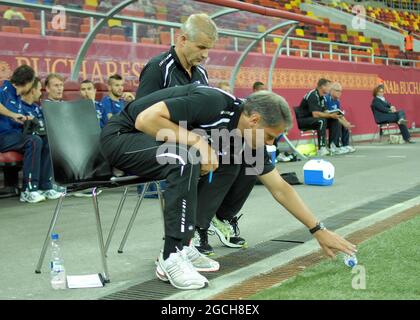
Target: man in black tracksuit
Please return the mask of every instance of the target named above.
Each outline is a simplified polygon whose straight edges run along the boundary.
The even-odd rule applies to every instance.
[[[312,129],[317,130],[319,154],[321,156],[327,155],[328,151],[326,147],[326,129],[329,128],[329,146],[333,142],[337,148],[340,143],[340,136],[341,126],[338,120],[339,116],[338,114],[328,113],[327,112],[324,96],[329,93],[331,81],[321,78],[318,82],[316,89],[312,90],[308,93],[305,96],[302,100],[296,114],[299,129],[304,130]]]
[[[184,23],[181,28],[181,32],[177,39],[176,45],[171,47],[169,51],[160,54],[151,59],[145,66],[140,75],[139,82],[139,86],[136,93],[136,99],[143,97],[151,93],[165,88],[195,83],[204,85],[208,85],[208,75],[206,70],[201,64],[205,62],[208,57],[208,50],[212,48],[217,38],[217,28],[213,21],[205,14],[192,14]]]
[[[202,65],[208,57],[208,50],[212,48],[217,38],[217,28],[214,22],[205,14],[192,14],[184,23],[181,28],[181,32],[177,39],[175,46],[171,47],[169,51],[160,54],[152,58],[144,67],[140,75],[139,82],[139,86],[136,93],[136,100],[156,91],[166,88],[195,83],[204,85],[208,85],[208,73]],[[147,191],[155,191],[155,185],[152,183]],[[139,195],[142,191],[142,185],[139,185],[138,189]],[[165,183],[161,182],[161,189],[165,190]],[[154,197],[154,195],[150,196],[146,193],[146,197]]]
[[[273,93],[265,91],[253,94],[244,102],[225,92],[217,89],[193,84],[161,90],[131,103],[118,115],[113,117],[102,131],[101,138],[102,151],[112,166],[129,173],[152,180],[167,179],[164,214],[165,230],[165,240],[163,253],[158,257],[156,273],[159,279],[171,282],[175,287],[183,289],[195,289],[205,287],[208,283],[207,279],[199,274],[196,270],[204,270],[203,263],[214,266],[214,261],[197,253],[189,255],[192,250],[189,244],[196,224],[197,194],[200,175],[205,175],[200,179],[208,179],[209,172],[214,172],[228,160],[244,158],[250,169],[245,174],[261,174],[260,179],[267,187],[274,197],[313,232],[323,248],[329,255],[333,255],[331,249],[336,248],[351,254],[356,248],[335,234],[323,228],[296,193],[265,160],[268,156],[253,159],[242,146],[247,145],[252,149],[265,151],[264,144],[272,144],[275,138],[282,133],[291,122],[290,112],[284,99]],[[230,134],[228,139],[223,139],[218,135],[224,129]],[[192,130],[201,129],[200,135]],[[256,161],[247,161],[247,156]],[[257,136],[263,137],[258,141]]]

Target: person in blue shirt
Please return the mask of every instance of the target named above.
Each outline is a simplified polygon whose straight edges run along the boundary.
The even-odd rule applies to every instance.
[[[350,137],[350,132],[349,130],[352,126],[350,122],[343,116],[338,119],[341,125],[341,146],[335,146],[336,148],[335,153],[343,154],[346,153],[353,152],[357,149],[349,145]],[[325,96],[325,103],[328,110],[332,111],[336,109],[342,110],[340,108],[340,99],[342,92],[342,87],[340,83],[336,82],[331,85],[330,93]]]
[[[13,150],[23,153],[23,182],[22,187],[23,191],[20,197],[21,202],[35,203],[49,199],[55,199],[59,198],[61,194],[53,190],[51,181],[52,177],[51,163],[47,138],[36,134],[24,134],[22,125],[10,120],[7,122],[1,119],[0,126],[0,152],[9,151]],[[38,105],[33,104],[41,97],[41,82],[39,78],[35,78],[32,82],[32,86],[29,91],[24,93],[20,96],[16,96],[16,100],[10,99],[6,104],[6,108],[12,112],[20,114],[27,120],[31,120],[35,118],[43,120],[42,112]]]
[[[125,106],[125,104],[133,100],[134,100],[134,96],[130,93],[124,93],[124,82],[122,77],[117,74],[113,74],[115,75],[110,76],[108,80],[109,95],[104,97],[101,101],[105,114],[106,113],[107,117],[106,121],[116,114],[119,114]]]
[[[101,129],[103,128],[107,121],[108,120],[107,115],[104,111],[103,105],[99,102],[95,100],[96,96],[96,89],[92,81],[89,80],[85,80],[81,82],[80,87],[80,94],[82,98],[87,99],[94,101],[97,116]]]
[[[11,111],[5,107],[10,101],[17,101],[19,95],[27,92],[31,89],[35,77],[35,73],[33,69],[26,65],[22,65],[15,69],[11,78],[10,81],[6,80],[2,82],[4,83],[0,86],[0,134],[2,131],[3,126],[7,125],[11,121],[16,122],[14,123],[11,122],[11,125],[17,124],[23,124],[24,118],[21,114]]]

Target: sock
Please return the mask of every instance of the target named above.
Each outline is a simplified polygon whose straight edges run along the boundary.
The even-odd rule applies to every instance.
[[[183,246],[182,241],[181,239],[177,239],[169,236],[165,236],[165,240],[163,254],[163,259],[166,260],[169,256],[172,253],[177,251],[177,247],[180,250],[182,250]]]

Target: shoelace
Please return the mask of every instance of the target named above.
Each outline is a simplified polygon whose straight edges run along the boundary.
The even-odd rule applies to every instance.
[[[199,239],[200,246],[204,244],[208,244],[208,233],[210,232],[214,232],[204,229],[199,229],[199,228],[197,229],[200,240]]]
[[[234,236],[239,236],[240,234],[240,230],[238,226],[238,222],[240,218],[241,218],[243,214],[241,214],[241,215],[233,217],[229,222],[232,228]]]

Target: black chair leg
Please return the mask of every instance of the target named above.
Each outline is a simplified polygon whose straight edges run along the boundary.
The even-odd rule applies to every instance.
[[[103,267],[103,275],[102,273],[103,278],[106,283],[110,282],[107,263],[105,253],[103,235],[100,218],[99,208],[97,198],[97,194],[96,192],[97,188],[92,189],[93,200],[93,204],[95,212],[96,221],[98,238],[99,242],[99,246],[101,255],[101,259]]]
[[[127,240],[129,234],[133,225],[134,221],[136,217],[141,204],[144,198],[144,196],[150,184],[151,183],[145,183],[144,187],[140,196],[137,202],[134,210],[126,230],[123,238],[120,244],[118,251],[118,253],[123,253],[123,249]]]
[[[105,255],[107,254],[109,247],[111,241],[117,224],[123,207],[126,199],[129,187],[126,187],[120,200],[117,211],[112,224],[111,228],[109,232],[105,246]]]
[[[42,264],[44,260],[47,248],[49,244],[51,235],[53,231],[57,221],[59,213],[60,213],[62,205],[64,198],[66,195],[64,192],[61,197],[59,199],[56,206],[50,225],[48,230],[47,233],[40,256],[35,270],[35,273],[41,273],[41,270]]]

